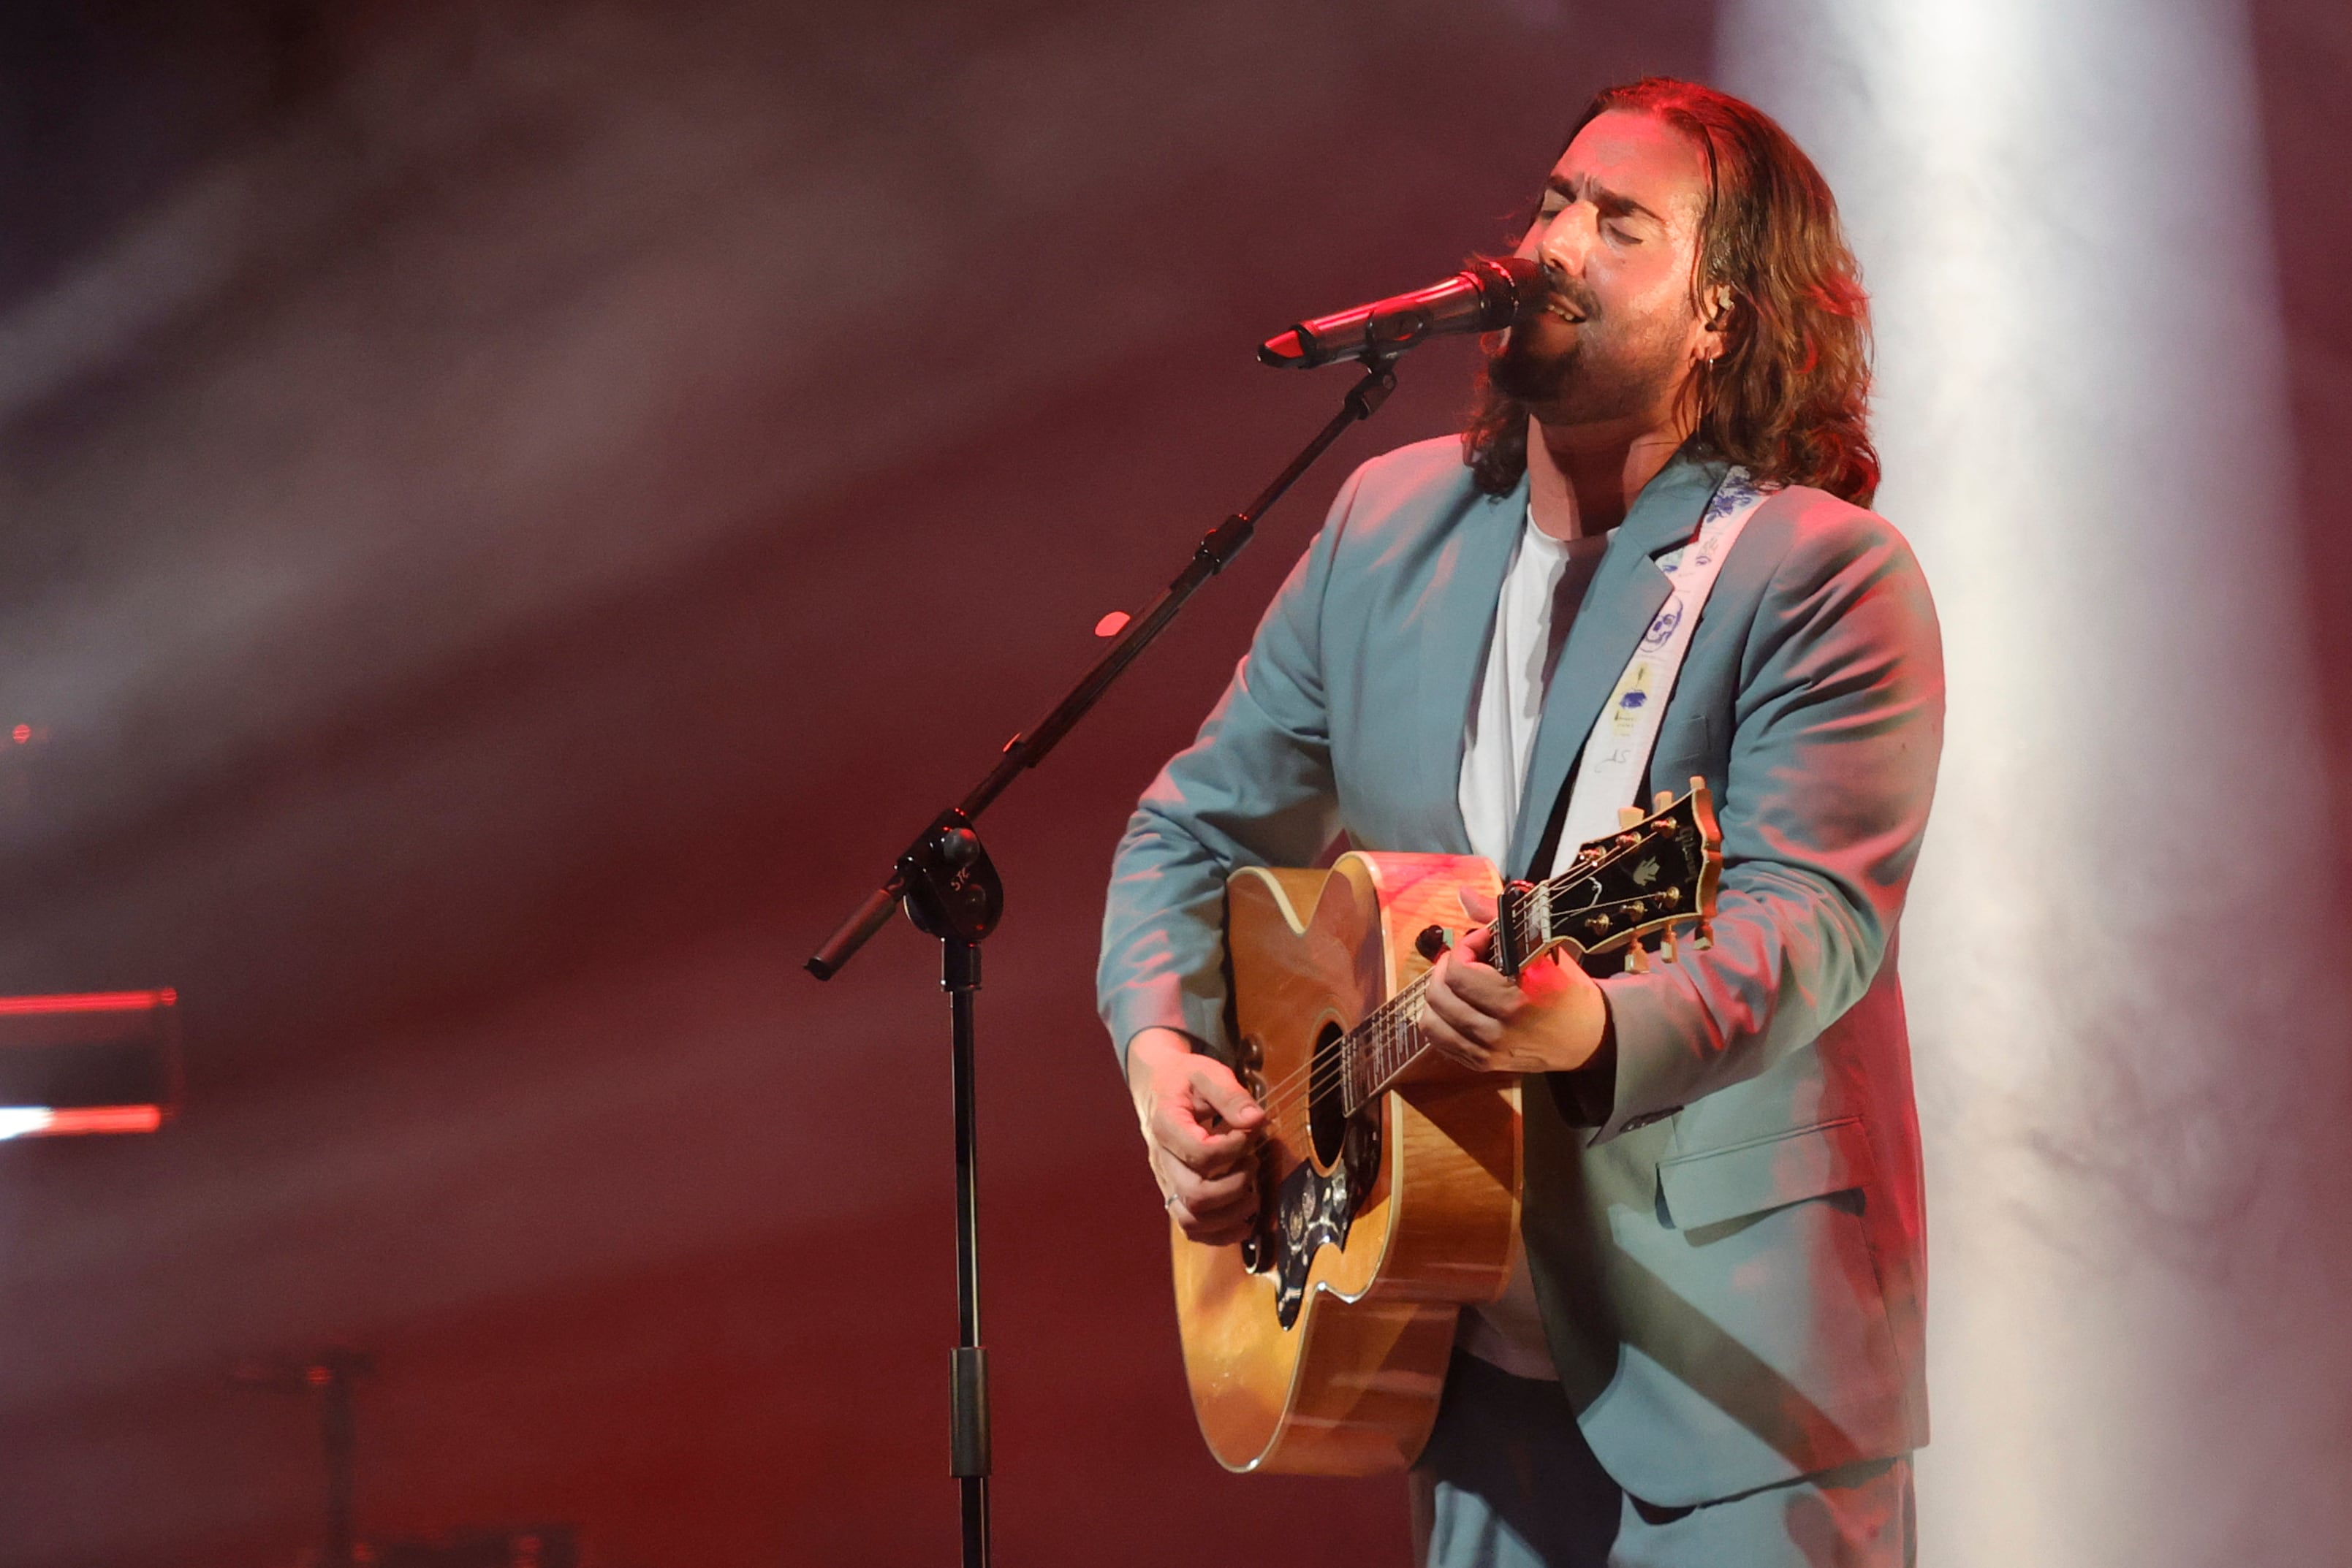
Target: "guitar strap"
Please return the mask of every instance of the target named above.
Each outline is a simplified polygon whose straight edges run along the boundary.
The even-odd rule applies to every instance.
[[[1558,874],[1583,843],[1617,831],[1621,807],[1645,804],[1639,798],[1665,708],[1698,620],[1724,561],[1751,515],[1779,486],[1758,484],[1744,467],[1731,466],[1700,518],[1695,538],[1657,562],[1670,582],[1669,597],[1648,628],[1595,721],[1576,771],[1566,810],[1557,833],[1551,874]]]

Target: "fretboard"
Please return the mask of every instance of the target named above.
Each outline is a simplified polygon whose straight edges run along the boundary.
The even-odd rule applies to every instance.
[[[1342,1039],[1338,1047],[1344,1071],[1343,1113],[1351,1116],[1415,1061],[1430,1045],[1419,1024],[1426,986],[1425,972],[1372,1011]],[[1549,902],[1538,894],[1512,912],[1513,951],[1531,953],[1549,938],[1542,930]]]
[[[1560,943],[1580,962],[1588,953],[1614,951],[1651,932],[1669,930],[1676,922],[1696,921],[1704,946],[1721,839],[1704,781],[1694,778],[1690,793],[1610,836],[1583,844],[1568,868],[1542,883],[1509,883],[1502,892],[1489,963],[1514,977],[1524,963]],[[1344,1110],[1351,1117],[1414,1063],[1430,1045],[1421,1028],[1426,977],[1424,974],[1382,1002],[1336,1043]],[[1313,1073],[1315,1096],[1328,1092],[1328,1057],[1318,1056]]]

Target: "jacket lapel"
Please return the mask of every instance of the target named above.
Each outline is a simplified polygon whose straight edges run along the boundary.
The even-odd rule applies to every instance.
[[[1573,623],[1549,691],[1514,833],[1507,877],[1526,874],[1556,804],[1601,708],[1647,628],[1668,597],[1669,581],[1654,559],[1688,539],[1726,468],[1677,455],[1643,490],[1612,539]]]
[[[1418,696],[1412,717],[1416,729],[1412,753],[1421,776],[1417,797],[1429,803],[1431,841],[1439,852],[1469,853],[1470,848],[1459,805],[1459,785],[1469,707],[1485,665],[1503,580],[1512,559],[1527,512],[1525,480],[1511,495],[1480,499],[1479,513],[1452,532],[1414,613],[1423,630],[1416,652]]]

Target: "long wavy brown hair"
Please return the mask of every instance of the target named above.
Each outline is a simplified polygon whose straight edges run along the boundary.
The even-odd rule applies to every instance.
[[[1673,78],[1649,78],[1601,91],[1588,106],[1568,141],[1602,112],[1620,110],[1652,115],[1681,131],[1705,154],[1708,185],[1691,290],[1695,308],[1711,287],[1726,286],[1733,298],[1724,351],[1685,383],[1697,453],[1746,465],[1761,479],[1815,486],[1865,507],[1874,493],[1881,468],[1867,429],[1871,340],[1867,301],[1828,185],[1809,158],[1774,120],[1749,104],[1705,86]],[[1465,460],[1481,492],[1500,495],[1515,489],[1525,470],[1529,410],[1482,377],[1470,423],[1464,434]]]

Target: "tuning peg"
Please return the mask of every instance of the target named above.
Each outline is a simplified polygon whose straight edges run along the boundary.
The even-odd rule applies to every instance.
[[[1625,956],[1624,969],[1630,973],[1650,973],[1647,951],[1637,938],[1629,944]]]
[[[1672,927],[1668,927],[1662,934],[1658,949],[1659,956],[1665,962],[1674,962],[1677,956],[1676,937]]]
[[[1618,810],[1620,830],[1628,829],[1636,826],[1645,820],[1645,813],[1637,806],[1628,805]]]
[[[1712,947],[1714,942],[1711,921],[1701,919],[1695,926],[1692,936],[1692,946],[1695,951],[1703,951]]]
[[[1662,813],[1670,809],[1674,802],[1675,798],[1671,791],[1662,790],[1656,792],[1653,808],[1653,813]]]

